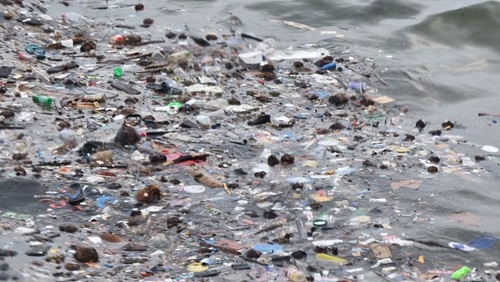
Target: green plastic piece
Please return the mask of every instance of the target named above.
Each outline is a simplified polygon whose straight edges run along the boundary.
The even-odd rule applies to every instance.
[[[116,78],[121,78],[123,73],[123,69],[122,68],[118,66],[119,67],[115,67],[113,70],[114,76]]]
[[[465,266],[463,266],[463,267],[454,272],[451,276],[451,279],[455,280],[459,280],[464,277],[471,272],[471,269]]]
[[[179,102],[173,101],[175,102],[171,102],[166,106],[170,107],[174,107],[181,108],[182,106],[183,105]]]

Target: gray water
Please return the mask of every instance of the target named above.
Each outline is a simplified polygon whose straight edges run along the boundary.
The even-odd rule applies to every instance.
[[[210,31],[227,31],[229,14],[232,13],[240,18],[244,24],[241,30],[262,37],[273,37],[282,48],[309,43],[336,50],[349,50],[353,53],[375,59],[378,75],[390,85],[386,87],[373,77],[372,83],[380,92],[394,97],[399,103],[411,105],[413,110],[432,120],[457,120],[469,129],[474,129],[466,137],[472,142],[496,143],[500,142],[493,133],[497,127],[488,127],[490,120],[476,116],[478,112],[498,112],[497,78],[500,72],[500,38],[497,31],[500,27],[500,1],[398,1],[390,0],[368,1],[230,1],[226,0],[212,1],[153,1],[145,3],[145,11],[137,14],[133,8],[135,1],[108,0],[108,4],[103,0],[85,0],[66,7],[58,3],[53,3],[49,13],[56,17],[65,12],[76,11],[102,22],[116,22],[121,20],[138,25],[148,16],[157,22],[150,28],[136,31],[153,33],[153,38],[162,39],[166,29],[181,30],[188,25],[193,33],[202,35]],[[273,20],[288,20],[315,27],[315,31],[304,30],[284,25]],[[339,38],[334,34],[322,34],[322,31],[333,31],[345,37]]]
[[[150,31],[154,38],[162,39],[166,29],[181,30],[187,24],[193,33],[202,35],[210,31],[227,31],[227,20],[231,12],[243,21],[242,30],[259,36],[274,38],[282,48],[310,43],[333,50],[348,50],[354,54],[374,58],[376,63],[376,72],[389,86],[382,85],[376,78],[371,78],[371,85],[378,89],[379,93],[391,96],[400,104],[410,105],[408,120],[412,123],[421,118],[437,127],[443,119],[455,121],[462,126],[451,133],[464,136],[470,143],[487,144],[500,147],[499,126],[492,117],[478,117],[478,112],[495,113],[500,112],[498,86],[500,70],[500,1],[460,1],[452,0],[432,1],[360,0],[338,1],[305,0],[289,1],[231,1],[227,0],[199,1],[144,1],[145,11],[137,14],[133,9],[134,1],[118,1],[91,0],[79,3],[71,2],[69,8],[53,1],[50,13],[56,17],[65,12],[75,11],[103,22],[115,22],[121,18],[130,24],[140,24],[143,18],[150,17],[156,21],[154,26],[140,31]],[[401,220],[402,232],[415,238],[437,241],[444,244],[450,241],[466,242],[481,233],[500,237],[500,227],[497,222],[500,215],[499,168],[497,159],[482,163],[488,173],[480,177],[473,175],[458,176],[454,174],[427,181],[417,192],[401,190],[396,197],[401,204],[400,208],[414,216]],[[434,267],[440,267],[439,258],[443,256],[448,258],[446,266],[453,262],[459,265],[476,259],[482,261],[498,259],[498,247],[479,253],[466,253],[448,250],[445,255],[440,248],[423,247],[421,252],[434,259]],[[478,225],[458,224],[447,219],[450,214],[464,211],[468,212],[480,218]],[[289,20],[317,28],[314,32],[287,26],[272,20]],[[486,154],[476,147],[461,144],[457,149],[472,156]],[[322,34],[321,31],[334,31],[345,36],[341,39],[334,34]],[[422,218],[426,224],[415,222],[413,218]]]

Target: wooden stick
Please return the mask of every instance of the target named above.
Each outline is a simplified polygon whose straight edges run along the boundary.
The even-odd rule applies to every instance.
[[[48,82],[52,84],[52,83],[49,77],[42,73],[41,71],[34,67],[30,65],[29,65],[31,69],[41,76],[44,79]]]

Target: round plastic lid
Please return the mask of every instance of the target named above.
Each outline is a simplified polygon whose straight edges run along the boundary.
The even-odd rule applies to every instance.
[[[183,191],[185,191],[189,193],[201,193],[205,191],[205,187],[200,185],[188,185],[183,188]]]

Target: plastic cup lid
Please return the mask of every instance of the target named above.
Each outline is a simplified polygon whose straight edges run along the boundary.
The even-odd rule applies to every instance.
[[[313,222],[313,226],[318,227],[322,227],[327,225],[327,221],[322,219],[315,219]]]
[[[189,193],[201,193],[205,191],[205,187],[200,185],[188,185],[183,188],[183,191],[185,191]]]

